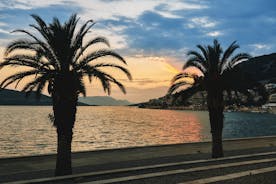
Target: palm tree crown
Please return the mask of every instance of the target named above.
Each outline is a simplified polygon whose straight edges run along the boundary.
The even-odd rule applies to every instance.
[[[216,89],[219,88],[222,90],[230,89],[230,84],[233,89],[232,82],[229,81],[229,74],[234,67],[239,63],[252,57],[246,53],[240,53],[232,56],[234,52],[239,46],[234,42],[223,52],[221,47],[217,40],[214,40],[213,46],[206,46],[196,45],[200,52],[194,51],[189,51],[188,54],[189,58],[183,67],[183,71],[184,70],[190,67],[196,67],[203,75],[192,75],[185,72],[185,71],[175,76],[172,80],[172,85],[168,92],[172,93],[176,92],[179,88],[184,86],[187,88],[191,88],[196,90],[196,91]],[[187,82],[186,78],[193,78],[195,82]]]
[[[6,56],[5,61],[0,64],[1,67],[9,65],[10,66],[23,66],[28,67],[28,71],[23,71],[12,75],[3,80],[0,87],[4,88],[11,84],[16,82],[16,87],[23,78],[30,76],[35,76],[35,78],[24,86],[22,90],[28,93],[35,90],[38,97],[48,82],[48,92],[51,94],[57,81],[61,76],[70,75],[72,79],[69,83],[73,83],[77,92],[85,95],[86,93],[85,87],[83,81],[83,77],[88,76],[91,82],[91,78],[99,78],[105,92],[110,93],[111,82],[116,85],[125,93],[125,89],[123,85],[113,77],[100,69],[110,67],[116,68],[123,72],[131,80],[131,76],[128,70],[121,65],[109,63],[101,63],[93,64],[92,61],[104,56],[111,56],[116,58],[124,64],[127,62],[118,54],[108,49],[102,49],[95,51],[90,51],[89,48],[98,43],[102,43],[109,47],[109,41],[103,37],[97,37],[84,44],[84,38],[95,23],[91,20],[87,21],[77,32],[76,27],[79,20],[75,14],[70,17],[70,19],[62,25],[57,18],[54,18],[52,23],[48,25],[37,15],[31,15],[37,23],[29,25],[33,28],[41,35],[37,36],[28,31],[19,29],[14,31],[26,34],[30,38],[17,40],[8,45],[5,54]],[[24,49],[24,54],[15,51]]]

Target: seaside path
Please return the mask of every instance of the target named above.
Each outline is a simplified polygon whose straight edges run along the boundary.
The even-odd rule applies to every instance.
[[[276,165],[276,137],[262,137],[255,138],[228,140],[224,140],[224,145],[226,158],[218,159],[210,159],[210,150],[211,142],[155,146],[109,150],[102,150],[98,151],[74,153],[73,156],[74,175],[59,178],[51,178],[54,172],[53,169],[55,165],[55,155],[50,155],[27,157],[0,159],[0,182],[32,183],[30,182],[39,183],[86,183],[146,183],[181,183],[202,178],[213,178],[215,182],[217,176],[233,175],[233,173],[238,173],[266,168],[268,171],[258,171],[267,175],[271,175],[273,179],[273,169]],[[260,179],[263,174],[254,176]],[[245,173],[244,178],[248,177],[249,173]],[[226,181],[229,183],[232,179]]]

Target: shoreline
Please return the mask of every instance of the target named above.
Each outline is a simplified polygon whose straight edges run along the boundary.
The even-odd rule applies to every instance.
[[[199,111],[208,111],[208,109],[206,108],[190,106],[173,106],[169,107],[155,106],[139,106],[139,105],[136,107],[143,109],[152,109],[169,110],[182,110]],[[243,107],[239,108],[235,108],[237,109],[229,108],[225,108],[224,112],[243,112],[260,113],[268,113],[275,114],[276,112],[271,109],[265,109],[261,107]]]
[[[184,147],[195,146],[199,148],[200,146],[204,146],[208,145],[211,146],[212,141],[202,141],[200,142],[190,142],[186,143],[166,144],[157,145],[138,146],[128,147],[100,149],[96,150],[89,150],[72,152],[72,155],[85,154],[95,153],[96,154],[111,152],[116,152],[121,151],[123,152],[147,149],[158,149],[162,148],[179,147]],[[274,136],[264,136],[254,137],[234,138],[224,139],[222,144],[229,143],[238,142],[259,141],[268,143],[266,145],[262,145],[261,147],[272,146],[276,146],[276,135]],[[56,153],[47,153],[45,154],[30,155],[22,156],[2,157],[0,157],[0,163],[2,160],[19,159],[33,158],[44,157],[49,157],[56,156]],[[255,145],[250,144],[245,146],[247,147],[245,148],[257,148],[261,146],[259,144],[255,142]],[[232,147],[224,149],[227,150],[235,150],[232,144]]]

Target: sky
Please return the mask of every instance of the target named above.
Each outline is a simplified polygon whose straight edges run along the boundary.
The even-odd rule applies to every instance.
[[[0,0],[0,60],[3,59],[3,52],[7,44],[16,39],[24,37],[22,35],[9,33],[13,30],[20,28],[32,31],[28,25],[35,22],[29,14],[37,14],[47,22],[51,22],[53,17],[58,17],[62,22],[67,20],[73,13],[77,13],[80,18],[80,25],[89,19],[93,19],[96,23],[87,37],[105,36],[110,41],[111,49],[116,51],[126,59],[129,69],[133,76],[133,80],[129,81],[121,75],[114,74],[126,85],[127,95],[122,94],[114,85],[112,89],[111,96],[118,99],[124,99],[134,102],[142,102],[154,98],[164,96],[170,84],[172,77],[180,71],[187,58],[187,51],[196,49],[196,44],[210,45],[215,38],[219,40],[224,48],[236,40],[240,46],[239,52],[247,52],[254,56],[272,53],[276,51],[276,0],[270,0],[169,0],[56,0]],[[86,80],[87,88],[87,96],[100,96],[105,95],[101,87],[97,81],[90,84]],[[20,69],[0,70],[0,82],[8,75]]]

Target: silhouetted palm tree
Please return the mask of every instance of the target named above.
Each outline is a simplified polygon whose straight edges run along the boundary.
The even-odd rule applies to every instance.
[[[222,137],[223,123],[224,116],[223,115],[224,106],[223,93],[224,91],[237,90],[242,89],[241,87],[234,89],[233,81],[230,76],[231,70],[239,63],[250,58],[250,55],[246,53],[240,53],[232,57],[234,52],[239,46],[234,42],[223,52],[221,46],[216,39],[212,45],[205,46],[197,45],[200,52],[194,51],[187,52],[190,57],[183,67],[183,71],[184,70],[189,67],[195,67],[199,69],[202,73],[202,75],[191,75],[184,72],[179,74],[174,77],[172,81],[172,85],[167,93],[171,94],[179,90],[181,90],[177,95],[185,94],[187,90],[195,92],[200,91],[207,91],[207,106],[208,106],[210,122],[212,138],[212,158],[222,157],[223,155]],[[195,81],[186,80],[187,78],[191,78]],[[240,81],[234,81],[237,83]]]
[[[30,76],[34,76],[33,80],[28,82],[21,90],[28,93],[35,90],[38,97],[39,97],[45,86],[48,85],[48,91],[52,98],[53,103],[54,121],[54,125],[57,131],[57,155],[55,175],[66,175],[72,173],[71,160],[71,146],[76,112],[76,108],[79,94],[86,94],[85,86],[83,79],[86,75],[91,82],[92,78],[96,78],[100,81],[105,92],[110,93],[112,83],[118,86],[124,94],[126,91],[124,86],[112,76],[101,69],[110,67],[117,69],[125,74],[131,80],[131,75],[125,67],[117,64],[110,63],[96,62],[96,59],[106,56],[110,56],[116,58],[125,66],[126,62],[119,54],[108,49],[91,50],[91,46],[100,43],[109,46],[109,42],[103,37],[97,37],[84,43],[84,38],[95,23],[90,19],[77,30],[76,27],[79,20],[75,14],[70,17],[70,19],[62,25],[57,18],[53,18],[52,23],[46,24],[38,15],[30,15],[35,19],[36,24],[29,25],[36,30],[40,35],[36,36],[31,32],[24,30],[17,30],[13,31],[26,34],[28,38],[15,41],[8,45],[6,51],[6,56],[5,61],[1,63],[0,67],[7,66],[23,66],[28,68],[28,69],[12,75],[6,78],[0,85],[4,88],[13,83],[17,85],[22,79]],[[22,50],[25,52],[14,52]]]

